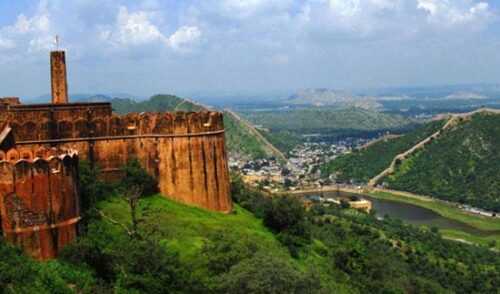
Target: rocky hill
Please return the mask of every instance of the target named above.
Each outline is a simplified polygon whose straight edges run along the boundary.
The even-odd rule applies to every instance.
[[[339,91],[327,89],[306,89],[299,91],[290,97],[286,102],[292,104],[301,105],[324,106],[351,107],[356,107],[373,110],[381,108],[382,106],[374,97],[362,96],[357,96],[345,91]]]

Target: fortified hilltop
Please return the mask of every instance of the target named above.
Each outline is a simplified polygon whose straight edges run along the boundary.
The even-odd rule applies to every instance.
[[[137,159],[141,164],[158,182],[160,192],[168,198],[190,205],[221,212],[230,212],[232,207],[222,112],[133,113],[122,116],[114,114],[110,103],[69,103],[65,55],[65,51],[55,51],[50,53],[51,61],[52,104],[23,105],[16,97],[0,98],[0,206],[3,234],[11,239],[17,234],[19,243],[36,258],[45,259],[55,256],[59,248],[74,238],[76,232],[60,233],[58,227],[76,224],[79,218],[77,187],[77,165],[78,157],[98,166],[104,179],[111,181],[120,178],[122,166],[132,159]],[[47,189],[48,183],[55,180],[52,171],[59,171],[68,178],[54,183],[57,187]],[[58,157],[63,168],[38,169],[40,165],[49,166]],[[13,209],[12,203],[17,203],[18,210]],[[62,219],[55,220],[54,214]],[[55,212],[54,207],[63,210]],[[43,177],[38,173],[43,170]],[[59,193],[56,198],[52,193]]]

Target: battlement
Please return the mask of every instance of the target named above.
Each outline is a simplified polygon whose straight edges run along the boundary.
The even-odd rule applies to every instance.
[[[14,148],[4,152],[0,152],[0,216],[4,235],[7,240],[21,247],[34,258],[43,260],[55,257],[60,249],[76,238],[76,225],[80,219],[78,185],[78,153],[74,150],[49,149],[41,148],[34,150],[27,148]]]
[[[24,163],[33,164],[42,161],[49,162],[56,159],[62,161],[70,159],[73,160],[77,160],[78,154],[76,150],[71,149],[67,149],[47,148],[41,147],[34,150],[30,148],[24,148],[11,148],[5,152],[0,150],[0,164],[6,163],[17,165],[15,164]]]
[[[133,113],[122,116],[112,114],[109,103],[95,103],[91,104],[27,105],[11,107],[2,117],[0,114],[0,123],[7,123],[12,128],[16,143],[39,141],[68,141],[68,139],[85,140],[89,138],[102,139],[113,137],[134,136],[138,137],[171,136],[196,136],[224,131],[222,112],[187,112],[165,113]]]

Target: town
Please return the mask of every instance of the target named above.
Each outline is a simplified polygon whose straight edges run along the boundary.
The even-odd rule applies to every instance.
[[[340,155],[350,153],[369,142],[369,139],[348,137],[331,143],[324,140],[319,140],[315,142],[306,142],[299,145],[289,152],[288,157],[288,161],[284,162],[274,157],[257,159],[250,159],[237,155],[231,155],[229,161],[229,166],[232,171],[237,171],[241,174],[244,181],[251,186],[258,187],[269,192],[274,193],[288,191],[318,189],[325,186],[336,184],[335,179],[326,177],[322,177],[321,170],[322,165],[334,159]]]

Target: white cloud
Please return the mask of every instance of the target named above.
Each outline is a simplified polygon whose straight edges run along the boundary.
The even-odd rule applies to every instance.
[[[41,33],[50,31],[50,18],[48,12],[43,10],[44,11],[39,11],[36,15],[31,18],[27,18],[23,13],[19,15],[15,24],[12,28],[15,32],[22,33],[28,33],[32,32]]]
[[[157,26],[152,23],[150,14],[145,11],[129,12],[127,7],[121,6],[119,9],[114,28],[111,30],[103,30],[100,34],[101,39],[107,40],[118,45],[141,45],[157,41],[161,41],[165,39],[165,37]]]
[[[481,24],[488,20],[492,15],[488,2],[483,2],[471,3],[471,1],[466,1],[456,0],[452,1],[446,0],[417,0],[417,9],[425,11],[427,14],[427,18],[429,22],[441,25],[448,26],[470,24]]]
[[[343,17],[351,17],[360,12],[361,7],[360,4],[360,0],[330,0],[329,3],[330,7],[333,11],[334,13]]]
[[[188,48],[199,40],[202,34],[199,28],[195,26],[184,26],[180,28],[168,38],[167,43],[168,46],[177,51],[185,51],[190,49]]]

